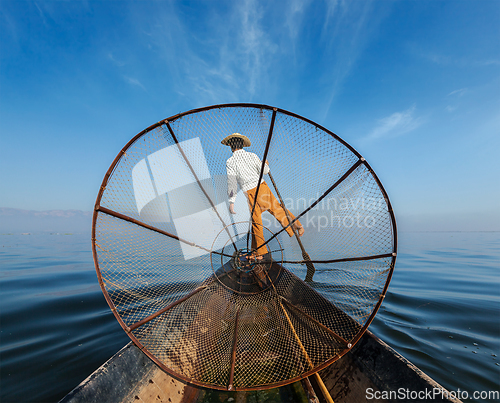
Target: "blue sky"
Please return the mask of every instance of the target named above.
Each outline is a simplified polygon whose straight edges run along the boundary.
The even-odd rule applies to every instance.
[[[244,102],[263,103],[294,112],[326,126],[356,148],[373,166],[389,194],[402,228],[429,229],[500,230],[500,155],[500,1],[214,1],[31,1],[1,0],[0,13],[0,206],[36,210],[67,209],[92,210],[100,183],[112,160],[129,139],[151,124],[182,111],[218,103]]]

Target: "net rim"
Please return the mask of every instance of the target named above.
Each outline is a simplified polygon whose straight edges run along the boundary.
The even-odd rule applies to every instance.
[[[94,207],[91,236],[93,261],[96,269],[99,284],[105,298],[119,324],[137,347],[143,352],[164,371],[175,378],[196,386],[219,390],[243,391],[264,390],[287,385],[299,381],[324,369],[349,352],[362,337],[375,317],[384,299],[393,274],[397,255],[397,247],[398,243],[396,219],[388,195],[379,178],[366,160],[349,144],[333,132],[311,120],[295,113],[279,108],[263,104],[247,103],[229,103],[208,106],[192,109],[172,116],[154,123],[134,136],[122,149],[117,155],[106,172],[99,190]],[[96,224],[99,213],[106,214],[100,210],[100,203],[108,182],[119,162],[129,148],[144,135],[164,124],[175,121],[185,116],[214,109],[221,109],[223,108],[249,108],[269,110],[296,118],[312,125],[330,135],[351,151],[371,173],[384,197],[391,220],[392,246],[392,257],[387,278],[379,299],[370,315],[361,328],[344,350],[310,370],[292,378],[277,382],[249,387],[220,386],[199,381],[184,376],[167,367],[157,358],[137,339],[118,313],[116,308],[104,284],[99,264],[96,246]]]

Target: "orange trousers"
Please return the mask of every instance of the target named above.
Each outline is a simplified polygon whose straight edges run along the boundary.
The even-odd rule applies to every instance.
[[[290,224],[284,208],[277,200],[266,183],[262,182],[260,186],[254,211],[252,218],[252,250],[257,250],[257,255],[263,255],[269,252],[266,246],[261,246],[265,241],[262,222],[262,213],[265,211],[269,211],[281,224],[284,228]],[[250,211],[251,213],[257,187],[250,190],[245,193],[248,200]],[[291,238],[294,234],[292,228],[289,227],[285,229]],[[291,220],[295,220],[295,216],[287,210]],[[293,225],[301,226],[300,222],[297,220]]]

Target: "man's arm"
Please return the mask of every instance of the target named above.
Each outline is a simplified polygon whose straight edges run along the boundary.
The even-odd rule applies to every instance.
[[[260,171],[262,166],[262,162],[259,157],[255,154],[253,154],[253,163],[257,172],[260,174]],[[267,159],[264,165],[264,170],[263,175],[265,175],[269,173],[270,169],[268,164],[268,160]]]
[[[231,213],[232,214],[236,214],[234,210],[234,204],[236,199],[237,191],[237,183],[236,170],[229,161],[226,164],[227,177],[228,187],[228,195],[230,206],[229,204],[229,209]]]
[[[268,163],[268,160],[265,161],[264,170],[264,175],[268,174],[270,170]]]

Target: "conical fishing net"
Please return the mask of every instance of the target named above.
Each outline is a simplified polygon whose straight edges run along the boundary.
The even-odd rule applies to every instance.
[[[333,133],[306,119],[289,112],[263,105],[231,104],[213,106],[186,112],[157,123],[137,135],[120,152],[106,174],[97,198],[93,222],[93,253],[99,281],[107,301],[120,324],[135,343],[164,370],[179,378],[194,384],[217,389],[244,390],[269,388],[293,382],[320,370],[341,357],[357,342],[373,319],[385,295],[396,260],[396,230],[393,212],[383,187],[368,163],[350,146]],[[246,191],[238,185],[234,193],[226,162],[234,153],[220,141],[234,132],[246,136],[252,143],[243,150],[255,154],[264,168],[258,171],[261,179],[255,189]],[[272,197],[279,215],[251,203],[251,192]],[[260,229],[263,238],[252,245],[253,237]],[[234,196],[234,215],[229,211],[229,199]],[[268,252],[261,257],[257,252],[256,245]],[[299,238],[299,227],[305,230]]]

